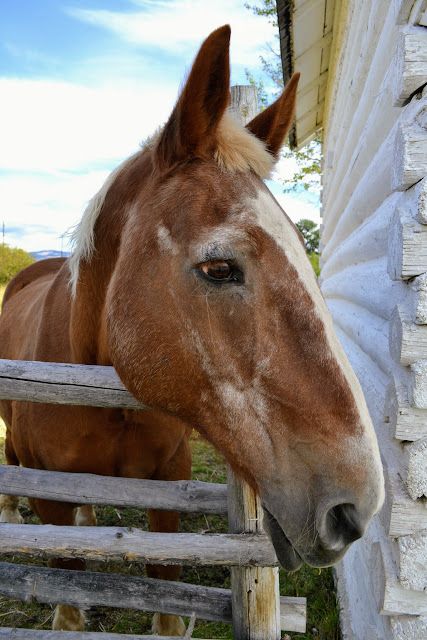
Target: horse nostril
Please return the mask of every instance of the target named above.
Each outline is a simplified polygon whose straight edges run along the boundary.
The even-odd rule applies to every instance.
[[[335,506],[329,509],[320,519],[318,531],[321,540],[325,547],[331,550],[340,550],[356,540],[362,537],[364,530],[359,517],[355,506],[348,503],[344,503]]]

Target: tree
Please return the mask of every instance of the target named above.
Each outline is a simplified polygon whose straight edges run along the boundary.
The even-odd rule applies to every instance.
[[[34,257],[22,249],[9,247],[8,245],[3,243],[4,244],[0,244],[0,284],[6,285],[12,278],[15,275],[21,270],[35,261]]]
[[[307,252],[310,254],[319,252],[319,230],[318,226],[314,221],[307,219],[300,219],[296,224],[297,227],[302,235],[303,236]]]
[[[321,138],[319,136],[300,151],[293,151],[286,145],[283,157],[289,159],[295,159],[298,169],[289,177],[279,177],[279,181],[283,184],[285,192],[295,191],[301,187],[319,197],[320,193],[321,158]],[[246,69],[246,75],[250,83],[257,87],[260,111],[266,108],[270,102],[280,94],[284,87],[282,67],[279,43],[275,42],[276,46],[269,44],[266,56],[260,56],[261,65],[264,72],[272,84],[271,91],[267,90],[263,80],[256,80],[250,72]],[[259,5],[251,5],[245,2],[245,7],[258,15],[266,18],[273,26],[278,27],[276,0],[259,0]],[[280,35],[276,33],[277,41]]]
[[[307,219],[301,219],[296,224],[296,226],[302,234],[305,244],[308,257],[317,276],[320,276],[319,255],[319,230],[318,226],[314,221]]]

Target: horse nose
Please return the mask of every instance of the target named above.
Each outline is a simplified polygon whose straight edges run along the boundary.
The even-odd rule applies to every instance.
[[[331,507],[322,512],[317,519],[317,531],[321,542],[326,549],[330,551],[340,551],[356,540],[362,537],[365,531],[365,527],[359,514],[355,506],[350,503],[342,503]]]

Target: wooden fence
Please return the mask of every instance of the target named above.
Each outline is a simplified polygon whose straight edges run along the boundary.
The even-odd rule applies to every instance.
[[[272,545],[262,529],[262,509],[251,489],[229,472],[227,485],[190,481],[168,482],[53,472],[3,466],[0,470],[0,493],[85,504],[151,508],[196,513],[229,514],[229,534],[150,533],[127,527],[67,527],[44,525],[1,525],[0,553],[8,555],[118,560],[156,564],[229,565],[231,572],[231,590],[120,575],[65,570],[0,563],[0,593],[12,598],[55,604],[64,604],[86,609],[92,606],[120,607],[197,617],[204,620],[233,623],[235,640],[280,640],[282,630],[305,632],[306,622],[306,598],[279,597],[277,560]],[[0,399],[89,406],[146,409],[131,396],[111,367],[0,360]],[[101,637],[98,633],[54,632],[1,628],[0,637],[85,639]],[[156,637],[102,634],[102,639],[152,638]]]

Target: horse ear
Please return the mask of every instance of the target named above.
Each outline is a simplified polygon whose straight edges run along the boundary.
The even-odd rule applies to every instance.
[[[216,129],[229,103],[229,85],[230,81],[229,48],[231,30],[228,24],[211,33],[209,37],[204,41],[197,55],[186,83],[172,114],[161,135],[157,149],[157,157],[161,166],[168,167],[187,158],[206,153],[214,144]]]
[[[276,101],[258,115],[246,125],[249,130],[266,144],[268,150],[277,158],[278,154],[292,123],[295,111],[297,89],[300,73],[296,72],[292,76],[283,93]]]

